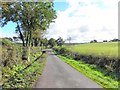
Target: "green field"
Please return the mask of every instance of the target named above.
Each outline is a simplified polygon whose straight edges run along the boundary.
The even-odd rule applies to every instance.
[[[105,43],[90,43],[86,44],[74,45],[68,45],[64,46],[65,48],[71,51],[79,53],[83,55],[87,55],[100,56],[114,57],[118,57],[118,42],[107,42]]]

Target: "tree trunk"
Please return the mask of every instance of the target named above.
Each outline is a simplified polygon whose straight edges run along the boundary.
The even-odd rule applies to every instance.
[[[25,47],[25,44],[24,37],[20,29],[20,27],[17,21],[18,32],[19,30],[20,36],[20,37],[23,43],[23,47]]]
[[[20,34],[21,39],[23,43],[23,51],[22,60],[26,60],[30,61],[30,52],[31,40],[32,36],[31,38],[31,32],[28,31],[28,33],[26,32],[27,37],[26,35],[27,38],[26,39],[26,44],[24,38],[24,37],[21,31],[18,23],[17,22],[18,28],[18,30]]]
[[[22,60],[25,60],[30,61],[30,47],[23,47],[23,51]]]
[[[30,60],[30,45],[27,49],[28,54],[27,59],[29,62]]]
[[[26,41],[26,48],[28,46],[29,40],[29,32],[28,30]]]

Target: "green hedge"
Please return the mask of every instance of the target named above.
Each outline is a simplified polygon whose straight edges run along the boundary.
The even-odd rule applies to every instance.
[[[22,57],[24,49],[22,46],[22,45],[14,43],[8,40],[4,39],[0,39],[0,42],[2,42],[2,46],[1,44],[0,47],[2,47],[2,48],[1,52],[2,50],[1,56],[3,57],[0,59],[2,70],[2,78],[1,82],[3,83],[3,88],[21,88],[30,87],[31,85],[37,78],[42,72],[44,66],[45,60],[44,56],[40,57],[40,60],[38,57],[42,54],[41,49],[40,47],[31,47],[30,50],[30,61],[24,60],[22,60]],[[34,61],[37,57],[39,59],[35,61]]]
[[[40,58],[40,59],[31,64],[28,68],[25,69],[21,66],[15,66],[13,71],[12,69],[12,74],[10,79],[6,82],[4,83],[2,87],[3,89],[10,88],[16,88],[14,89],[18,88],[22,89],[20,88],[32,88],[32,86],[34,83],[42,73],[44,66],[45,62],[45,58]],[[36,56],[38,57],[37,54]],[[22,72],[19,72],[20,71]]]
[[[101,56],[88,55],[84,55],[74,52],[68,50],[64,47],[60,48],[54,48],[55,51],[59,54],[63,55],[67,57],[70,57],[76,60],[81,60],[85,62],[86,63],[93,64],[98,66],[102,68],[105,68],[107,71],[112,72],[119,72],[120,70],[119,63],[120,59],[118,58],[110,58],[106,56],[105,58],[105,56],[101,57]]]

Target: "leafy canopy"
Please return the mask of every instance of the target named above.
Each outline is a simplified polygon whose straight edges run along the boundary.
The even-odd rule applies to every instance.
[[[49,26],[52,21],[53,23],[53,21],[56,17],[56,13],[53,7],[54,7],[53,2],[43,1],[45,2],[15,2],[13,3],[9,2],[5,3],[2,4],[2,9],[1,7],[0,11],[2,11],[2,17],[1,21],[2,23],[2,27],[8,23],[10,21],[17,23],[16,31],[19,32],[21,39],[23,42],[24,44],[25,42],[30,44],[31,40],[31,39],[35,37],[35,35],[31,35],[37,33],[35,32],[40,32],[46,30]],[[37,36],[39,36],[38,34]],[[26,45],[28,45],[27,43]]]

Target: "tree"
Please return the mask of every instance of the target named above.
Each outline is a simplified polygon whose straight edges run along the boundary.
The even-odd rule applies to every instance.
[[[90,41],[90,43],[96,43],[97,41],[98,40],[94,40]]]
[[[62,46],[64,43],[63,39],[60,37],[56,40],[56,42],[58,46]]]
[[[32,34],[32,46],[40,46],[41,34],[42,33],[38,30],[35,30]]]
[[[103,40],[103,42],[107,42],[107,40]]]
[[[56,44],[56,40],[54,38],[50,38],[52,39],[49,39],[48,43],[52,49]]]
[[[42,43],[44,47],[45,46],[47,49],[48,43],[48,42],[47,38],[43,38],[45,39],[42,39]]]
[[[118,39],[114,39],[109,41],[113,42],[119,42],[120,40]]]
[[[41,31],[42,31],[46,30],[49,26],[52,21],[53,23],[53,19],[57,18],[56,17],[56,14],[54,9],[53,8],[53,2],[48,2],[47,0],[43,2],[22,2],[6,3],[6,7],[4,4],[1,10],[2,12],[2,26],[6,25],[9,21],[11,21],[17,23],[16,31],[18,32],[23,43],[23,46],[26,47],[31,45],[32,40],[33,36],[32,34],[37,30],[40,32]]]
[[[54,9],[53,8],[53,2],[47,1],[49,0],[44,0],[44,2],[7,2],[3,4],[1,9],[0,10],[1,12],[2,10],[2,17],[1,21],[2,23],[2,27],[6,25],[9,21],[11,21],[17,24],[16,31],[17,33],[18,31],[21,41],[22,39],[23,45],[23,46],[28,48],[29,49],[25,49],[23,50],[28,50],[27,52],[30,52],[30,48],[33,42],[33,39],[36,39],[35,35],[32,35],[36,32],[40,32],[46,30],[49,26],[52,21],[53,23],[53,19],[57,18],[56,17],[56,13]],[[25,52],[27,51],[23,51]]]
[[[69,42],[70,45],[70,41],[73,39],[70,37],[69,37],[67,39]]]

